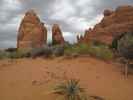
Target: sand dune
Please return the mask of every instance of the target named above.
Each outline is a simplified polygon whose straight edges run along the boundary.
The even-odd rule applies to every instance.
[[[106,62],[91,58],[87,57],[78,57],[80,58],[72,59],[65,59],[61,58],[51,59],[40,59],[42,58],[34,59],[21,59],[10,61],[12,60],[4,60],[0,61],[0,100],[55,100],[55,98],[51,96],[53,95],[48,95],[47,92],[57,83],[67,79],[74,78],[79,79],[80,81],[81,86],[82,86],[87,89],[86,90],[88,94],[93,95],[101,96],[102,97],[106,99],[104,100],[133,100],[133,75],[130,75],[126,80],[122,74],[122,68],[119,64],[107,63]]]

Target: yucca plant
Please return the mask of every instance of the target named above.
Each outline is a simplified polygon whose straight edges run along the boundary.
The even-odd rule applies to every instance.
[[[63,100],[88,100],[86,94],[85,96],[85,92],[84,89],[80,87],[79,82],[78,80],[72,80],[74,79],[70,80],[69,80],[56,86],[54,89],[54,93],[58,95],[63,97]]]

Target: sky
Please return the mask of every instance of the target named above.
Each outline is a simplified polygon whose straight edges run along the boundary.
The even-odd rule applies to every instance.
[[[66,41],[68,41],[71,43],[77,42],[76,41],[76,36],[79,34],[83,34],[85,30],[91,27],[93,28],[93,26],[99,22],[100,22],[103,17],[103,11],[106,9],[114,9],[119,6],[122,5],[133,5],[133,0],[0,0],[0,48],[5,48],[16,47],[16,40],[18,32],[17,32],[22,19],[24,16],[25,12],[31,9],[34,9],[36,13],[37,13],[41,20],[41,21],[45,23],[47,28],[48,28],[48,41],[52,40],[51,39],[51,28],[52,24],[56,23],[59,24],[63,32],[63,35]]]

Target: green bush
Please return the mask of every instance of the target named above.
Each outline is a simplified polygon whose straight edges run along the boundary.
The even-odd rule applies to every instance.
[[[60,45],[56,45],[52,47],[53,56],[54,55],[58,57],[59,56],[63,56],[64,54],[64,46]]]
[[[8,58],[15,59],[27,57],[31,56],[28,54],[30,53],[30,49],[19,49],[16,51],[12,52],[8,52]]]
[[[13,52],[16,52],[17,50],[17,48],[8,48],[4,50],[7,52],[11,52],[9,53]]]
[[[81,54],[87,54],[88,52],[89,46],[86,44],[81,44],[77,45],[72,45],[65,47],[65,52],[64,50],[65,54],[66,54],[70,55],[74,53]]]
[[[69,45],[65,46],[64,50],[64,54],[68,56],[72,55],[73,53],[77,53],[77,49],[75,45]]]
[[[43,56],[44,57],[50,57],[52,54],[52,48],[48,46],[44,46],[46,47],[38,48],[33,48],[30,53],[30,56],[34,58],[37,57]]]
[[[89,49],[89,54],[96,57],[106,60],[114,58],[113,57],[113,52],[106,46],[91,46]]]
[[[133,59],[133,33],[125,33],[125,34],[118,42],[118,51],[120,52],[121,56],[125,57],[127,59]]]
[[[91,43],[89,44],[81,44],[77,45],[69,46],[65,48],[65,55],[73,55],[74,53],[83,55],[84,53],[85,55],[88,54],[99,58],[107,60],[105,59],[112,59],[113,55],[112,51],[108,48],[108,46],[102,44],[100,45],[101,44],[96,45],[96,44]]]
[[[116,50],[117,50],[118,44],[118,39],[115,38],[115,40],[114,38],[110,47]]]
[[[8,57],[8,53],[4,51],[0,51],[0,59],[4,59]]]
[[[76,47],[77,49],[76,48],[77,52],[77,53],[82,54],[88,54],[89,52],[89,48],[91,47],[87,44],[81,44]]]

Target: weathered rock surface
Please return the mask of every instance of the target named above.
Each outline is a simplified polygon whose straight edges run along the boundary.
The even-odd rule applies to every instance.
[[[44,27],[44,23],[41,22],[39,18],[34,11],[35,10],[30,10],[27,12],[26,13],[20,25],[18,32],[17,47],[18,48],[37,48],[41,47],[46,43],[47,39],[47,30],[45,26]]]
[[[106,44],[112,44],[113,39],[119,37],[122,33],[127,32],[133,32],[133,6],[122,6],[118,7],[115,11],[109,10],[105,10],[104,12],[104,16],[103,20],[92,29],[87,30],[86,29],[85,34],[84,38],[81,39],[83,40],[79,40],[86,43],[87,43],[91,41],[91,40],[95,40]]]
[[[64,44],[65,42],[63,37],[62,32],[58,24],[54,24],[52,27],[52,38],[53,44]]]

